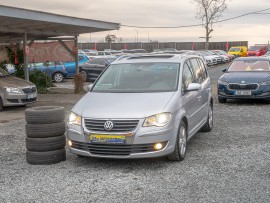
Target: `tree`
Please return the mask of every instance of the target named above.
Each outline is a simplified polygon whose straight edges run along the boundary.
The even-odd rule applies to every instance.
[[[194,3],[198,6],[196,16],[196,18],[202,20],[202,24],[206,31],[205,40],[206,38],[205,49],[207,49],[209,48],[209,39],[211,38],[210,33],[214,32],[213,31],[213,23],[217,21],[227,9],[227,0],[193,0]]]
[[[105,42],[109,43],[116,42],[114,41],[118,38],[114,35],[109,34],[105,36]]]

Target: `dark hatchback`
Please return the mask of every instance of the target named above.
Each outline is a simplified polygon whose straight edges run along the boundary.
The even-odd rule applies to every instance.
[[[220,103],[225,103],[229,99],[262,99],[269,103],[270,103],[270,68],[269,59],[266,57],[241,57],[234,60],[231,64],[228,69],[221,70],[225,73],[218,79],[218,99]]]
[[[86,81],[94,82],[99,76],[111,63],[117,59],[117,57],[106,57],[102,58],[95,58],[89,61],[84,64],[80,65],[79,68],[80,73],[86,77]]]

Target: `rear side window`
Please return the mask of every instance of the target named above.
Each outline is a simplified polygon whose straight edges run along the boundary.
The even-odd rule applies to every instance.
[[[191,63],[194,75],[195,82],[201,84],[203,82],[202,71],[200,66],[196,58],[192,58],[191,60],[190,58],[190,63]]]
[[[208,75],[204,64],[202,60],[198,58],[197,61],[198,59],[198,63],[200,67],[202,75],[202,79],[203,81],[207,79],[208,77]]]

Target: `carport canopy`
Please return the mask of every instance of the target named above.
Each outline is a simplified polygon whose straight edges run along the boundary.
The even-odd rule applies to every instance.
[[[28,40],[30,40],[30,45],[35,40],[57,40],[60,36],[62,40],[67,39],[71,39],[75,40],[75,44],[77,47],[78,41],[77,37],[81,34],[105,31],[113,30],[117,30],[121,27],[119,23],[114,23],[74,17],[66,16],[38,11],[31,10],[0,5],[0,43],[8,43],[22,41],[24,42],[25,71],[26,75],[26,79],[28,79],[27,60],[25,48],[28,44]],[[78,72],[78,54],[76,54],[75,59],[77,70]],[[72,54],[71,50],[68,51]],[[67,48],[64,44],[62,45]]]

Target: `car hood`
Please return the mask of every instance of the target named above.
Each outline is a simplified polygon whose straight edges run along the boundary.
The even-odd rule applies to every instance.
[[[229,83],[242,83],[242,81],[245,81],[245,83],[258,83],[263,82],[269,80],[270,80],[270,72],[231,72],[229,73],[225,73],[220,79]]]
[[[174,92],[150,93],[105,93],[89,92],[75,105],[72,111],[83,117],[98,118],[142,118],[162,112],[174,94]]]
[[[0,87],[15,87],[13,88],[19,87],[23,87],[34,86],[34,84],[28,81],[12,76],[8,76],[6,77],[0,77]]]

